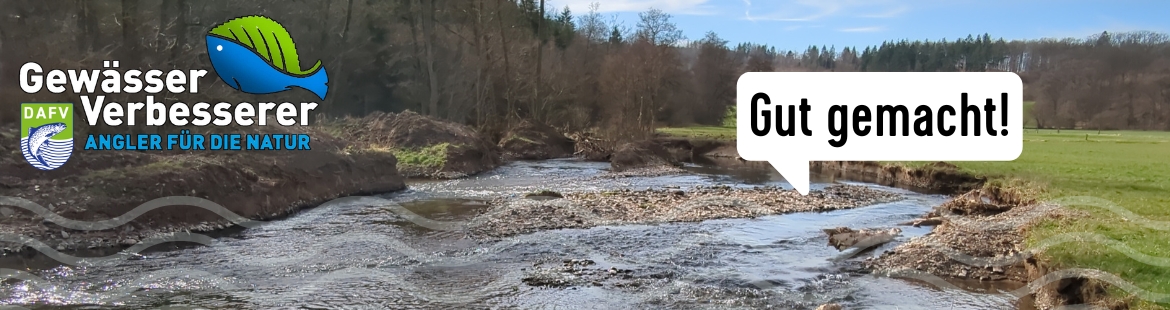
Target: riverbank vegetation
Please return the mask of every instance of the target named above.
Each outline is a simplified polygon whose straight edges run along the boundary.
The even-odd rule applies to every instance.
[[[1170,248],[1164,240],[1170,240],[1170,232],[1143,225],[1144,221],[1163,222],[1170,221],[1170,173],[1167,157],[1170,152],[1170,132],[1148,131],[1118,131],[1031,129],[1024,132],[1024,150],[1018,160],[1003,162],[952,162],[963,172],[988,178],[988,182],[1009,187],[1020,187],[1040,201],[1056,201],[1069,208],[1086,212],[1087,216],[1041,222],[1030,229],[1026,240],[1029,247],[1039,246],[1062,234],[1088,232],[1118,241],[1138,253],[1152,257],[1164,257],[1170,253]],[[1170,292],[1170,269],[1141,262],[1107,244],[1086,241],[1059,243],[1047,248],[1040,257],[1054,268],[1092,268],[1115,274],[1145,290],[1156,293]],[[694,138],[735,137],[734,127],[693,127],[689,128],[662,128],[659,132]],[[1136,216],[1126,216],[1092,203],[1077,202],[1073,197],[1093,197],[1131,212]],[[1156,305],[1134,298],[1134,305],[1139,309],[1156,309]],[[919,167],[929,164],[922,162],[898,162],[890,164]],[[1112,292],[1117,299],[1129,299],[1129,293],[1117,290]]]
[[[660,10],[646,10],[632,26],[617,22],[599,12],[601,3],[586,12],[575,12],[537,0],[501,1],[318,1],[291,5],[275,0],[244,3],[229,1],[89,1],[65,5],[63,1],[16,1],[0,8],[0,28],[21,30],[0,32],[0,54],[6,55],[0,69],[11,70],[30,60],[48,67],[96,68],[100,59],[120,59],[123,69],[144,67],[210,69],[202,42],[207,26],[245,14],[264,14],[281,22],[293,35],[302,58],[319,58],[331,74],[329,97],[317,109],[323,114],[337,116],[411,110],[423,115],[469,125],[497,142],[508,130],[524,121],[550,125],[566,133],[588,131],[604,137],[611,147],[650,136],[658,126],[723,126],[729,106],[734,105],[734,85],[740,73],[752,71],[1010,71],[1019,73],[1025,82],[1027,99],[1035,101],[1033,124],[1041,128],[1170,129],[1170,36],[1153,32],[1104,33],[1081,39],[1001,40],[986,34],[929,41],[891,41],[871,47],[812,46],[802,51],[787,51],[748,42],[733,44],[712,33],[688,37],[676,26],[674,17]],[[257,101],[258,97],[239,93],[212,76],[198,94],[172,94],[183,100]],[[76,101],[73,95],[44,93],[29,95],[12,88],[2,94],[10,103]],[[263,96],[263,100],[299,102],[305,93],[296,91]],[[143,131],[146,127],[93,128],[100,132]],[[107,94],[107,101],[142,100],[127,94]],[[0,122],[15,122],[15,114],[0,113]]]
[[[1024,150],[1018,159],[1010,162],[953,162],[964,171],[1001,180],[1020,179],[1039,184],[1044,190],[1040,200],[1060,201],[1066,207],[1087,212],[1088,216],[1058,222],[1054,221],[1043,222],[1032,229],[1027,237],[1031,247],[1043,244],[1051,238],[1066,233],[1089,232],[1115,240],[1141,254],[1153,257],[1165,257],[1170,254],[1170,231],[1144,225],[1144,221],[1170,222],[1170,172],[1167,157],[1170,152],[1170,132],[1061,130],[1041,130],[1025,132]],[[1041,256],[1057,268],[1092,268],[1115,274],[1145,290],[1156,293],[1170,292],[1170,269],[1141,262],[1106,244],[1089,241],[1060,243],[1048,248]],[[1113,212],[1107,208],[1069,199],[1078,196],[1098,198],[1136,215],[1128,216]],[[1154,309],[1154,305],[1138,301],[1139,309]],[[1115,290],[1115,297],[1126,298],[1129,293]]]

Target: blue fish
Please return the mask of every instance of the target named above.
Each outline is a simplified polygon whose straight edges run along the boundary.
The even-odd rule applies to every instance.
[[[43,157],[44,150],[42,147],[50,138],[62,132],[68,128],[66,124],[62,123],[51,123],[36,127],[30,127],[28,137],[28,153],[32,155],[37,161],[46,166],[50,166]]]
[[[279,70],[247,47],[239,43],[218,37],[210,35],[206,37],[209,58],[213,68],[223,81],[233,88],[251,94],[267,94],[280,92],[288,90],[294,86],[308,90],[324,100],[328,90],[328,78],[324,67],[309,75],[302,77],[294,76]]]

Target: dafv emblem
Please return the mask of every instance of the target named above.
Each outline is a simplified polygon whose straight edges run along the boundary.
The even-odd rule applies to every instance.
[[[71,103],[23,103],[21,107],[22,120],[21,125],[21,148],[24,158],[34,167],[41,170],[51,170],[61,167],[71,156],[74,147],[73,142],[73,112]]]
[[[230,20],[213,28],[206,37],[208,53],[213,68],[221,79],[232,88],[251,94],[268,94],[290,90],[294,86],[308,90],[324,101],[328,90],[328,78],[320,60],[307,69],[302,69],[296,47],[291,36],[281,24],[265,16],[246,16]]]

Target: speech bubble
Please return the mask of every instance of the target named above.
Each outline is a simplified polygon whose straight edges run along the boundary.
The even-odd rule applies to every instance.
[[[1019,157],[1023,147],[1023,86],[1019,76],[1011,72],[748,72],[739,77],[737,88],[737,150],[744,160],[769,162],[799,193],[807,195],[809,188],[809,161],[1011,161]]]

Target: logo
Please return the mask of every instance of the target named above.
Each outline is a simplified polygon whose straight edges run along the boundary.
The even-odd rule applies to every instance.
[[[324,101],[328,88],[328,78],[320,60],[306,70],[302,69],[296,48],[291,36],[281,24],[265,16],[246,16],[230,20],[213,28],[206,37],[208,53],[214,70],[220,78],[232,88],[251,94],[269,94],[290,90],[294,86],[308,90]]]
[[[70,158],[73,150],[73,103],[22,103],[21,108],[21,150],[26,160],[34,167],[41,170],[52,170],[60,167]]]

